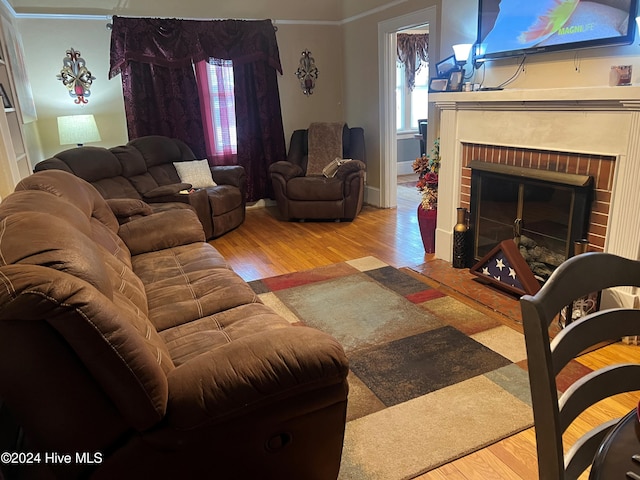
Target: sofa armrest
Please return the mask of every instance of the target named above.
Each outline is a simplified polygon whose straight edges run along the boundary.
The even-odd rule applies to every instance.
[[[106,199],[106,201],[112,211],[120,224],[126,223],[136,218],[153,214],[153,211],[149,205],[143,201],[138,199],[116,198],[118,199]]]
[[[354,159],[344,163],[339,166],[335,176],[343,180],[352,173],[362,171],[366,171],[366,165],[362,161]]]
[[[177,183],[175,184],[162,185],[144,193],[143,196],[146,199],[155,199],[155,198],[173,195],[179,194],[180,191],[192,189],[192,185],[189,183]]]
[[[150,252],[192,243],[206,241],[202,226],[195,212],[190,209],[173,209],[138,218],[120,226],[118,233],[129,249],[132,255]]]
[[[297,395],[344,383],[346,396],[346,377],[348,373],[348,361],[341,345],[331,336],[309,327],[286,325],[280,328],[274,328],[252,335],[248,335],[198,356],[168,373],[169,395],[167,410],[167,419],[174,428],[189,429],[226,420]]]
[[[215,183],[221,185],[230,185],[242,188],[246,180],[246,173],[244,167],[237,165],[232,166],[215,166],[211,167],[212,177]]]
[[[269,170],[270,174],[278,174],[282,176],[287,182],[292,178],[302,176],[304,172],[300,166],[290,162],[286,161],[277,161],[269,166]]]

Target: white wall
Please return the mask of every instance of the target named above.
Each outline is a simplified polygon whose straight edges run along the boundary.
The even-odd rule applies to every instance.
[[[68,145],[62,146],[58,143],[57,116],[80,114],[94,114],[103,141],[91,145],[108,147],[126,143],[127,139],[123,99],[120,78],[108,79],[110,39],[110,31],[106,29],[107,20],[67,19],[19,19],[17,24],[22,35],[25,53],[25,61],[35,101],[38,119],[35,125],[40,136],[42,147],[41,158],[32,158],[33,164],[58,152],[73,147]],[[66,53],[71,48],[79,52],[86,62],[86,66],[95,78],[87,104],[76,104],[66,88],[57,77],[61,70]]]

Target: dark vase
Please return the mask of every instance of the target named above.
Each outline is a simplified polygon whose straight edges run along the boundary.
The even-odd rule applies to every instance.
[[[437,209],[433,209],[429,210],[423,209],[421,205],[419,205],[417,211],[418,223],[424,247],[426,253],[435,253],[435,232],[437,220]]]
[[[466,255],[467,249],[467,234],[468,230],[467,221],[467,212],[466,208],[457,208],[457,222],[453,230],[453,259],[452,264],[454,268],[465,268],[467,261]]]

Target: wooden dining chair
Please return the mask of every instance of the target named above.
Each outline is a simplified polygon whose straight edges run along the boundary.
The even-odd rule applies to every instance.
[[[570,258],[561,265],[535,295],[525,295],[520,299],[525,337],[536,436],[539,476],[540,480],[556,480],[575,479],[591,465],[594,455],[607,432],[619,419],[615,418],[589,431],[570,446],[563,444],[563,434],[574,420],[592,405],[608,397],[624,392],[640,390],[640,364],[612,364],[592,372],[575,381],[562,393],[558,393],[557,376],[568,363],[583,352],[608,341],[613,341],[640,333],[640,310],[617,308],[596,311],[570,323],[550,341],[549,329],[563,307],[591,293],[618,286],[640,286],[640,262],[605,253],[586,253]]]

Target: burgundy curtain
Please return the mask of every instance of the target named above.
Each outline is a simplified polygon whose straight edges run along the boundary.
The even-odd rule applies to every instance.
[[[236,92],[236,125],[238,138],[237,153],[238,163],[244,167],[247,173],[248,199],[274,198],[268,171],[270,164],[286,158],[286,152],[276,71],[264,63],[255,62],[238,65],[234,64],[234,80]]]
[[[122,80],[125,103],[125,110],[129,138],[132,139],[148,135],[161,135],[180,139],[190,146],[197,158],[206,158],[205,142],[196,80],[191,66],[172,68],[147,63],[129,62],[122,72]]]
[[[144,125],[140,127],[129,127],[130,139],[140,135],[140,131],[165,135],[166,131],[152,131],[160,126],[174,130],[168,135],[183,139],[201,158],[205,156],[204,136],[192,63],[211,58],[232,60],[234,67],[238,147],[237,163],[246,168],[248,179],[248,201],[271,197],[268,170],[269,164],[286,157],[285,142],[276,72],[282,73],[274,27],[271,21],[219,20],[207,21],[167,19],[126,18],[113,16],[110,79],[121,72],[128,123]],[[153,102],[169,106],[161,109],[152,108],[145,104]],[[156,72],[162,72],[162,79],[155,80]],[[140,76],[140,88],[131,88],[138,80]],[[149,70],[147,75],[140,64],[144,64]]]

